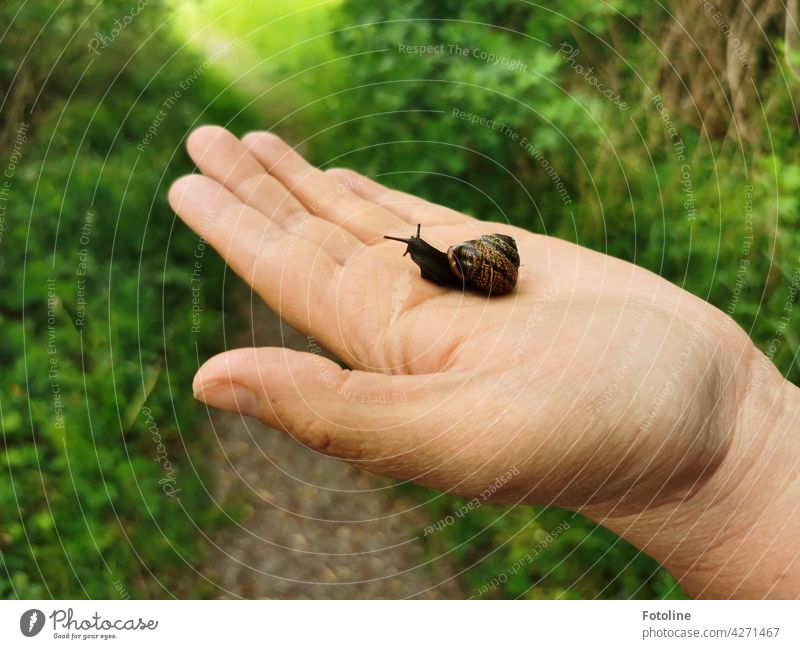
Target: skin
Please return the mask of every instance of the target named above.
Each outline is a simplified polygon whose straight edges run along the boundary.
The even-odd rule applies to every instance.
[[[201,174],[180,178],[169,191],[170,204],[285,321],[314,338],[353,369],[348,371],[321,356],[278,348],[238,349],[213,357],[196,372],[194,396],[212,406],[256,417],[316,450],[373,472],[472,497],[511,470],[517,474],[494,493],[496,501],[559,505],[579,511],[610,528],[665,564],[691,595],[710,597],[794,598],[800,595],[800,545],[797,419],[800,397],[733,321],[717,309],[646,270],[565,241],[474,218],[382,186],[348,169],[317,170],[275,135],[258,131],[239,139],[220,127],[206,126],[191,134],[187,147]],[[411,236],[420,222],[423,238],[440,249],[494,231],[515,237],[522,261],[517,289],[507,296],[489,298],[444,288],[423,280],[399,243],[384,240],[382,235]]]

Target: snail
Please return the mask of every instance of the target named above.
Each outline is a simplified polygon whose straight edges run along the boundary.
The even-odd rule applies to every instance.
[[[408,244],[405,254],[410,254],[411,258],[420,268],[422,277],[440,285],[474,289],[490,295],[500,295],[510,292],[517,282],[520,259],[515,240],[511,236],[500,234],[488,234],[450,247],[445,254],[420,238],[421,227],[418,223],[416,235],[406,239],[390,236],[383,238]]]

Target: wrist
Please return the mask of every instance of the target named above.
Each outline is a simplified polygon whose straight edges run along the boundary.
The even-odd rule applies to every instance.
[[[625,518],[599,520],[661,562],[692,596],[711,598],[800,598],[800,434],[800,390],[784,379],[768,359],[753,347],[746,377],[739,387],[730,391],[729,416],[723,416],[720,424],[730,428],[730,445],[723,460],[701,485],[674,501]]]
[[[688,591],[704,597],[773,598],[800,598],[800,471],[800,390],[785,379],[764,355],[755,350],[747,389],[739,409],[731,451],[720,469],[718,479],[710,486],[718,491],[707,495],[710,522],[718,527],[714,542],[684,579]]]

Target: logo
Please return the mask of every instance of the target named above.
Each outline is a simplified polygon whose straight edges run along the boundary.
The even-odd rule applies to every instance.
[[[35,609],[30,609],[22,614],[20,621],[20,629],[23,635],[27,637],[32,637],[37,635],[42,629],[45,623],[45,615],[41,610]]]

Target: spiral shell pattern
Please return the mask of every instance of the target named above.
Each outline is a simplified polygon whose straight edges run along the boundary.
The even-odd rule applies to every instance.
[[[449,247],[447,254],[452,272],[468,286],[492,295],[500,295],[512,291],[517,282],[520,259],[515,240],[511,236],[500,234],[489,234]]]

